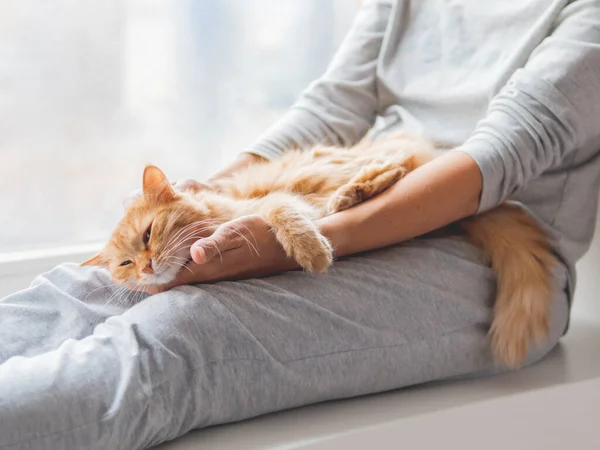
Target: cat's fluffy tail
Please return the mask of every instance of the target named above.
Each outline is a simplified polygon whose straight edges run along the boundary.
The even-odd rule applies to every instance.
[[[557,262],[551,251],[547,236],[534,219],[516,205],[504,204],[492,210],[462,222],[461,226],[478,246],[488,254],[497,277],[497,291],[490,333],[493,354],[497,362],[502,363],[511,368],[516,368],[524,362],[529,347],[532,342],[538,342],[547,336],[553,285],[552,268]]]

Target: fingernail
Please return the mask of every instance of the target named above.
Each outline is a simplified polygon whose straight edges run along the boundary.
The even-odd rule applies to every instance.
[[[200,262],[205,260],[206,258],[206,253],[202,245],[200,244],[196,245],[197,244],[194,245],[197,258],[196,257],[196,262]]]

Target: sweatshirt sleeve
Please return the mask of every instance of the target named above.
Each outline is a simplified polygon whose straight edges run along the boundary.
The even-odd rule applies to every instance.
[[[482,173],[483,185],[479,208],[480,213],[501,204],[505,199],[526,186],[528,182],[548,170],[556,167],[569,155],[598,135],[600,124],[600,2],[596,0],[575,0],[565,7],[557,21],[551,35],[544,39],[532,54],[524,67],[515,72],[506,85],[491,102],[487,115],[477,126],[470,138],[457,150],[466,152],[476,161]]]
[[[257,154],[272,160],[288,148],[306,148],[317,144],[342,145],[350,145],[360,140],[374,124],[377,112],[377,99],[375,81],[376,66],[391,7],[391,0],[369,0],[360,9],[351,28],[324,75],[311,84],[301,95],[291,109],[251,146],[246,152]]]

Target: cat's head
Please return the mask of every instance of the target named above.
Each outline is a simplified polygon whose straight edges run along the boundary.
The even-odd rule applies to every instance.
[[[154,166],[146,166],[143,176],[143,194],[127,208],[123,218],[117,226],[103,250],[80,265],[105,267],[110,273],[114,281],[129,286],[166,284],[172,281],[180,269],[191,260],[189,250],[192,243],[200,237],[209,235],[214,229],[214,225],[208,216],[210,211],[204,209],[200,203],[190,201],[186,195],[175,191],[162,171]]]

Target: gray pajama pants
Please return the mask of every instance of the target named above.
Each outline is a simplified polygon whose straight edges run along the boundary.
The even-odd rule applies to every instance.
[[[0,450],[31,449],[58,450],[130,450],[141,449],[180,436],[191,429],[244,419],[269,412],[322,401],[373,393],[443,378],[489,374],[497,371],[490,358],[486,336],[494,294],[494,278],[478,249],[458,238],[435,238],[419,240],[338,261],[329,274],[317,276],[296,272],[258,280],[180,287],[126,307],[107,301],[113,291],[104,272],[65,264],[36,279],[30,288],[0,300]],[[565,270],[557,270],[558,286],[554,301],[550,339],[529,354],[529,364],[541,358],[555,345],[564,330],[568,314]]]

